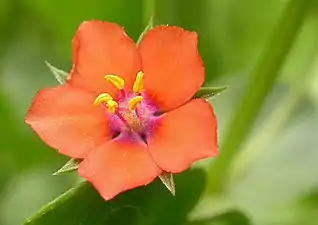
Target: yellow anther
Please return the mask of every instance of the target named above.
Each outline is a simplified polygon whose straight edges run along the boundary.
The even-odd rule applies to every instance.
[[[118,106],[118,103],[117,102],[113,100],[109,100],[106,104],[106,105],[108,109],[109,113],[115,113],[116,110]]]
[[[99,95],[98,96],[95,100],[94,103],[95,106],[97,106],[101,103],[104,102],[108,103],[106,102],[113,100],[112,96],[107,93],[103,93]]]
[[[117,102],[113,100],[112,96],[107,93],[103,93],[99,95],[98,96],[95,100],[94,103],[95,106],[98,106],[101,102],[106,103],[107,108],[110,113],[115,113],[116,109],[117,107],[118,109],[118,104]]]
[[[143,99],[143,97],[141,96],[136,96],[132,98],[129,100],[128,106],[130,110],[135,110],[137,106]]]
[[[108,81],[115,85],[117,88],[121,90],[122,89],[123,89],[125,83],[124,79],[118,76],[114,75],[106,75],[104,78]]]
[[[133,86],[133,91],[136,93],[141,93],[143,90],[143,79],[144,73],[141,71],[139,71],[137,75],[136,79]]]

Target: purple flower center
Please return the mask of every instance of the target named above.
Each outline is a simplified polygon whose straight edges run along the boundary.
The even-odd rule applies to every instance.
[[[144,98],[137,106],[133,111],[129,107],[129,101],[137,95],[134,93],[128,93],[123,91],[118,101],[118,107],[114,113],[106,113],[110,121],[110,126],[111,130],[115,137],[119,136],[133,138],[134,140],[139,139],[138,141],[142,141],[146,143],[147,138],[151,133],[153,129],[155,122],[158,118],[155,114],[157,111],[157,107],[154,106],[144,92],[140,95]]]
[[[111,95],[107,93],[100,94],[94,101],[94,105],[99,105],[103,102],[106,107],[108,112],[106,114],[110,122],[110,131],[114,134],[114,138],[123,138],[140,142],[147,143],[147,139],[152,132],[155,122],[158,117],[155,115],[158,110],[147,95],[143,89],[143,73],[141,70],[137,75],[131,92],[124,89],[125,81],[121,77],[114,75],[108,75],[104,77],[119,89],[120,91],[118,99],[115,101]]]

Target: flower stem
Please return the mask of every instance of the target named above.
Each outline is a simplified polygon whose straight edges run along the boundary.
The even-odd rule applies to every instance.
[[[253,165],[255,161],[259,161],[264,151],[268,150],[273,141],[277,139],[279,133],[292,118],[292,116],[299,105],[308,93],[310,85],[318,71],[318,32],[314,30],[318,27],[318,14],[312,13],[305,25],[301,34],[302,40],[293,51],[297,55],[296,59],[289,61],[284,74],[288,74],[289,78],[284,84],[288,87],[288,91],[285,95],[278,99],[276,104],[265,120],[261,122],[260,127],[244,144],[244,148],[238,154],[235,161],[232,163],[230,171],[230,182],[233,183],[238,181],[246,175],[246,174]],[[302,60],[298,61],[300,57]]]
[[[154,17],[155,9],[155,0],[143,0],[143,23],[141,23],[145,26],[147,26],[148,23],[151,17],[152,18]]]
[[[313,0],[290,0],[283,13],[263,55],[259,62],[256,66],[250,77],[250,81],[242,98],[235,110],[236,113],[230,122],[227,132],[225,133],[223,141],[221,145],[221,151],[220,155],[210,167],[209,170],[209,174],[208,193],[217,193],[222,191],[228,174],[228,170],[232,163],[240,146],[248,135],[260,111],[267,96],[273,87],[285,60],[289,52],[290,51],[309,10],[312,6]]]

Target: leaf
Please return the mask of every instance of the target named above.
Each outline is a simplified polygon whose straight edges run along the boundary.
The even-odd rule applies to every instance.
[[[164,171],[159,177],[162,182],[167,188],[171,193],[174,197],[175,195],[175,185],[174,181],[173,174],[172,174],[168,172]]]
[[[143,37],[149,30],[153,29],[154,25],[153,24],[153,16],[151,16],[145,28],[139,37],[136,44],[139,45]]]
[[[81,183],[76,187],[71,189],[44,207],[32,217],[28,219],[25,225],[100,225],[114,224],[121,225],[121,224],[128,225],[147,225],[145,224],[159,225],[163,224],[167,225],[184,224],[187,218],[188,212],[193,209],[200,197],[204,189],[205,183],[205,174],[203,170],[199,169],[195,169],[177,175],[175,180],[178,187],[178,195],[173,197],[167,192],[159,180],[148,185],[131,190],[121,194],[109,201],[104,201],[90,184],[86,182]]]
[[[68,73],[55,67],[52,65],[47,61],[45,61],[46,65],[48,66],[50,70],[53,74],[57,81],[61,84],[65,83],[65,81],[68,75]]]
[[[55,175],[59,175],[69,172],[76,170],[77,170],[79,165],[82,160],[80,159],[73,158],[69,160],[64,166],[54,173],[52,174]]]
[[[294,222],[294,224],[311,225],[313,224],[313,221],[318,221],[317,206],[318,208],[318,191],[316,186],[316,190],[312,190],[311,193],[308,193],[300,199],[298,200],[297,204],[292,204],[292,209],[288,212],[294,212],[293,215],[297,215],[298,220],[299,224]]]
[[[195,94],[193,98],[202,98],[206,100],[210,100],[212,99],[227,89],[227,86],[224,86],[220,87],[201,87]]]
[[[186,225],[231,225],[233,224],[238,225],[249,225],[251,224],[248,218],[242,213],[236,210],[235,210],[220,214],[210,218],[199,220],[188,222]]]

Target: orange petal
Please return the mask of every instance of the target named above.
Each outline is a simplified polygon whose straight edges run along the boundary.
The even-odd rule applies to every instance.
[[[78,171],[79,175],[83,177],[94,185],[94,186],[100,194],[105,200],[109,200],[118,194],[124,191],[140,186],[145,185],[153,181],[162,171],[155,164],[152,160],[147,150],[147,146],[137,143],[126,142],[117,138],[106,143],[91,152],[88,156],[80,165]]]
[[[157,103],[161,110],[169,110],[178,107],[190,99],[201,86],[204,80],[204,68],[197,47],[197,33],[186,31],[181,28],[165,26],[158,26],[146,34],[140,43],[139,50],[142,60],[144,76],[144,87],[154,99],[155,103]]]
[[[26,123],[30,125],[33,130],[38,134],[43,141],[63,154],[77,158],[83,158],[93,148],[108,140],[111,137],[110,134],[108,122],[101,107],[94,107],[93,104],[95,96],[88,92],[78,89],[73,88],[68,85],[63,85],[52,88],[49,88],[39,91],[35,97],[26,117]]]
[[[164,114],[156,126],[151,136],[149,137],[148,142],[150,153],[153,159],[159,167],[168,172],[177,173],[181,172],[189,168],[192,163],[197,160],[217,155],[218,150],[217,143],[217,122],[212,108],[210,104],[200,99],[195,99],[177,109]]]
[[[69,83],[96,92],[96,93],[107,92],[114,95],[117,91],[114,85],[104,79],[104,75],[117,75],[123,78],[129,87],[131,87],[138,71],[140,71],[141,63],[139,55],[135,44],[125,33],[122,27],[112,23],[97,21],[86,21],[80,25],[76,32],[72,43],[73,49],[73,61],[74,65],[69,78]]]

